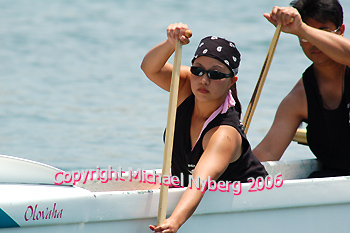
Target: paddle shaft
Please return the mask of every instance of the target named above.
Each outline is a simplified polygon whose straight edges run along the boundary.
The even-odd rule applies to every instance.
[[[254,91],[249,104],[245,115],[243,120],[244,130],[245,134],[247,134],[252,118],[261,94],[262,89],[266,79],[268,71],[270,67],[272,60],[277,44],[281,31],[282,25],[278,24],[276,28],[275,33],[272,40],[266,57],[264,63],[258,80]]]
[[[297,129],[295,136],[293,137],[293,141],[294,141],[300,144],[304,145],[308,145],[306,133],[307,132],[306,129]]]
[[[170,88],[170,92],[168,114],[166,131],[165,140],[165,147],[164,151],[162,173],[162,177],[166,176],[170,176],[171,159],[172,157],[173,143],[175,126],[175,122],[177,106],[179,86],[180,76],[181,61],[182,49],[182,45],[180,41],[181,40],[177,40],[175,50],[173,70],[172,75]],[[166,213],[168,196],[168,186],[162,184],[160,190],[160,194],[158,211],[157,226],[163,223],[166,217]],[[192,35],[191,31],[186,30],[185,35],[186,37],[190,38]]]

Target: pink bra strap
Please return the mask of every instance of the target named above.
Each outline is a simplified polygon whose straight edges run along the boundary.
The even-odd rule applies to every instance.
[[[213,112],[211,116],[206,120],[198,137],[196,142],[193,147],[191,151],[193,150],[198,141],[201,136],[202,133],[206,127],[219,113],[223,114],[227,112],[229,108],[235,106],[236,103],[232,96],[231,91],[230,89],[229,91],[224,102],[221,104],[217,110]]]

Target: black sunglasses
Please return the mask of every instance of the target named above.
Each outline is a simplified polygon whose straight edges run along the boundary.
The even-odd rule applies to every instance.
[[[190,70],[193,75],[198,76],[203,76],[206,72],[210,79],[217,80],[225,78],[230,78],[234,76],[231,72],[231,74],[226,74],[216,70],[206,70],[200,67],[192,66],[191,66]]]

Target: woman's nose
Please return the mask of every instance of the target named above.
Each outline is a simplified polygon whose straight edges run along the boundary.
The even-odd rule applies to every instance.
[[[210,79],[209,78],[207,73],[206,73],[200,77],[200,82],[203,84],[209,84]]]

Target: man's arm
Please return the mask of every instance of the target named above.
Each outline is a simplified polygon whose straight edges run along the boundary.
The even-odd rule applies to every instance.
[[[265,18],[269,20],[272,24],[276,25],[281,22],[282,26],[282,31],[298,36],[301,39],[305,39],[324,53],[332,59],[338,63],[345,65],[350,66],[350,40],[344,37],[345,27],[344,23],[339,29],[339,33],[329,33],[329,32],[308,26],[305,22],[303,22],[299,13],[295,8],[291,7],[279,7],[275,6],[269,14],[267,13],[264,14]],[[294,20],[291,22],[292,17]]]
[[[274,121],[269,131],[262,141],[261,141],[253,151],[253,152],[257,157],[260,161],[276,161],[280,159],[285,150],[288,146],[292,140],[298,127],[303,119],[307,119],[307,105],[306,96],[302,80],[301,78],[292,90],[283,100],[280,104],[276,113]]]

